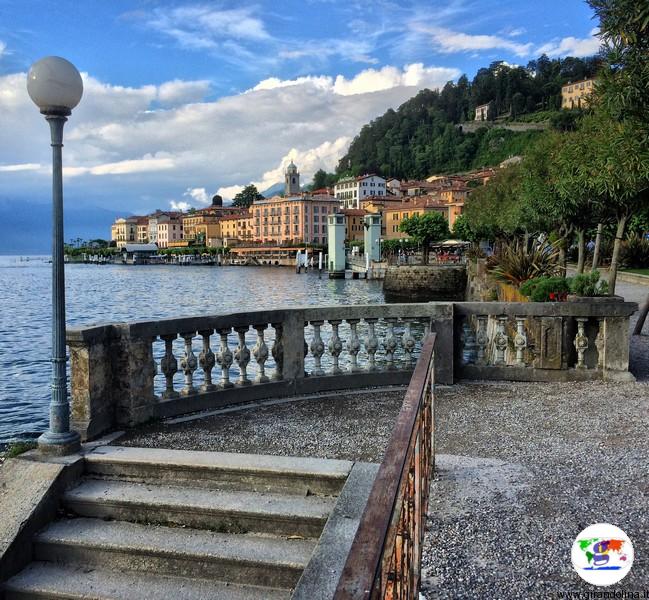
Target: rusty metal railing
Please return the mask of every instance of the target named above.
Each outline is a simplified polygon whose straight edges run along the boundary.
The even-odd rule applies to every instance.
[[[433,373],[435,334],[429,334],[425,340],[382,463],[380,467],[334,596],[335,600],[413,600],[419,597],[421,560],[430,482],[434,467],[434,406]]]

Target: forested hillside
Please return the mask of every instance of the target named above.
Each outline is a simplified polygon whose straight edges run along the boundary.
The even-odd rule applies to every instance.
[[[512,119],[541,110],[553,112],[560,108],[562,84],[593,76],[601,63],[598,57],[553,59],[543,56],[524,67],[513,67],[500,62],[493,63],[487,68],[480,69],[471,83],[465,75],[456,82],[448,82],[441,91],[423,90],[395,110],[390,110],[364,127],[353,141],[347,153],[338,164],[337,173],[356,175],[367,172],[378,172],[384,175],[412,179],[422,178],[434,173],[452,172],[496,164],[511,155],[520,153],[537,134],[533,132],[515,132],[499,129],[485,130],[464,134],[455,125],[466,120],[472,120],[476,106],[490,102],[491,118]]]

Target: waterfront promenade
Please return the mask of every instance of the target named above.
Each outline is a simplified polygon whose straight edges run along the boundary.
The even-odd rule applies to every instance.
[[[430,517],[423,562],[423,593],[426,598],[543,598],[592,589],[575,574],[570,562],[570,549],[575,536],[587,525],[601,521],[615,523],[627,532],[635,546],[636,559],[632,571],[614,590],[640,591],[649,579],[649,521],[647,517],[649,452],[644,441],[649,425],[649,335],[632,340],[631,367],[638,382],[521,383],[478,382],[436,387],[437,472],[431,487]],[[299,400],[268,401],[261,405],[222,410],[201,418],[182,418],[143,428],[118,442],[129,445],[326,457],[379,462],[403,397],[403,387],[332,395],[312,395]],[[628,300],[641,302],[648,288],[623,283],[618,290]]]

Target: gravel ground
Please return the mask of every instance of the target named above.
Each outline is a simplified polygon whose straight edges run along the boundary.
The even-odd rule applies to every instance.
[[[213,416],[180,424],[154,424],[129,433],[117,443],[123,445],[198,450],[301,456],[380,462],[397,414],[403,401],[403,388],[389,392],[379,390],[345,394],[314,396],[309,399],[239,411],[218,414]]]
[[[440,390],[437,396],[437,475],[432,487],[429,525],[423,558],[425,598],[559,598],[559,592],[596,590],[578,577],[571,567],[570,550],[575,537],[586,526],[603,521],[617,525],[628,534],[635,548],[635,563],[629,575],[612,590],[637,591],[649,586],[649,450],[646,443],[649,429],[649,384],[641,383],[624,384],[595,382],[564,384],[463,384]]]

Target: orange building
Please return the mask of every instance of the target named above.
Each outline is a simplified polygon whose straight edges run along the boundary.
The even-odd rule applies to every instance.
[[[384,235],[386,239],[399,239],[408,237],[408,235],[400,231],[400,225],[402,221],[415,215],[422,215],[429,212],[441,212],[449,224],[449,229],[452,229],[456,219],[462,213],[464,202],[443,202],[435,195],[430,195],[413,198],[405,202],[399,207],[385,209],[383,213],[383,221],[385,224],[385,230]]]

